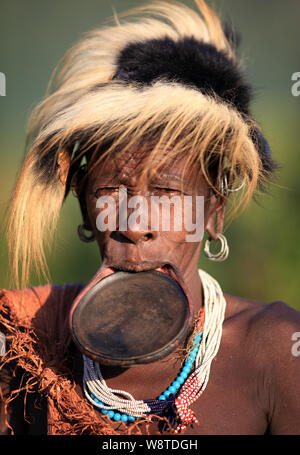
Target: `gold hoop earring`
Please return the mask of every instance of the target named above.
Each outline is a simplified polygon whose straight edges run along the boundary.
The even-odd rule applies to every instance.
[[[85,226],[85,224],[81,224],[83,225],[79,225],[77,230],[79,238],[84,242],[87,243],[91,242],[95,240],[95,236],[93,232],[89,235],[86,234],[85,230],[87,230]]]
[[[209,259],[216,262],[220,262],[226,260],[229,254],[229,248],[226,237],[222,234],[218,233],[220,234],[217,234],[218,239],[221,243],[221,248],[219,252],[214,254],[210,252],[210,244],[212,240],[212,238],[206,240],[204,248],[204,252]]]

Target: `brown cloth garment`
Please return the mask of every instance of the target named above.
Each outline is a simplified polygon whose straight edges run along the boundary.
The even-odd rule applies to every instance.
[[[84,397],[74,378],[73,370],[74,366],[71,352],[73,344],[68,324],[68,316],[71,305],[83,286],[79,284],[67,284],[63,286],[55,285],[48,285],[19,290],[0,290],[0,330],[6,334],[7,352],[5,356],[0,357],[0,384],[2,384],[1,396],[4,403],[1,427],[7,426],[12,434],[18,433],[9,422],[11,411],[20,395],[24,393],[24,404],[18,413],[25,422],[31,421],[27,411],[30,407],[26,405],[32,396],[42,397],[46,402],[46,428],[46,433],[50,435],[103,434],[140,434],[139,424],[135,423],[122,429],[120,433],[111,426],[108,417],[100,414]],[[142,422],[147,425],[150,421],[150,416]],[[33,406],[37,407],[41,405],[34,402]]]

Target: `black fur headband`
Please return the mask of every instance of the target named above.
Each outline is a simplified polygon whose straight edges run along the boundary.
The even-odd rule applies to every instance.
[[[234,107],[245,117],[249,115],[249,105],[252,93],[251,87],[245,80],[238,66],[223,52],[216,49],[213,45],[201,42],[190,36],[176,41],[166,37],[162,39],[153,39],[127,45],[120,53],[117,59],[117,69],[114,78],[128,83],[133,82],[143,85],[148,85],[158,79],[162,79],[172,82],[176,82],[195,88],[204,94],[217,96]],[[251,137],[257,148],[261,158],[264,171],[269,174],[276,169],[276,163],[272,160],[270,146],[264,136],[256,129],[251,129]]]

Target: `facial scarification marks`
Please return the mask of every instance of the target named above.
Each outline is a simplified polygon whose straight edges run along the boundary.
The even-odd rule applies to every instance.
[[[136,184],[138,173],[142,170],[144,162],[147,156],[147,154],[145,150],[140,149],[135,151],[131,150],[127,150],[123,151],[120,155],[116,157],[115,162],[116,168],[118,173],[119,173],[121,178],[126,178],[130,177],[131,183]]]
[[[153,149],[148,145],[143,147],[125,150],[123,151],[115,157],[114,162],[116,173],[120,177],[120,182],[128,185],[129,186],[136,186],[139,177],[145,168],[147,160]],[[168,156],[169,150],[159,146],[157,155],[150,157],[153,162],[153,169],[157,169],[154,172],[151,165],[148,174],[149,179],[154,178],[159,174],[168,175],[172,169],[176,169],[177,165],[180,160],[180,156],[170,157]],[[158,170],[156,165],[161,163]]]

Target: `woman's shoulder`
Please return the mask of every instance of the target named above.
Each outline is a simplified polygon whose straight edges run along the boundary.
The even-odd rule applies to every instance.
[[[223,326],[223,345],[228,348],[231,356],[235,356],[237,371],[247,371],[249,383],[253,384],[254,395],[258,398],[261,407],[268,416],[270,434],[297,434],[299,428],[300,392],[299,382],[300,372],[300,312],[283,301],[277,301],[266,303],[225,295],[228,313]]]
[[[68,316],[70,306],[84,285],[67,283],[63,285],[50,284],[23,289],[15,289],[7,290],[3,288],[0,292],[0,331],[2,335],[2,350],[0,358],[0,388],[2,395],[0,402],[0,414],[4,416],[7,411],[6,417],[15,432],[25,434],[29,426],[24,419],[24,401],[28,391],[33,392],[44,387],[55,378],[56,371],[60,371],[65,374],[64,366],[68,357],[70,342],[70,336],[68,328]],[[9,434],[4,418],[0,425],[0,434]],[[29,393],[28,396],[37,399],[36,393]],[[29,403],[33,402],[29,398]]]
[[[227,305],[227,310],[226,317],[230,319],[243,316],[247,316],[252,323],[260,323],[268,322],[269,325],[281,323],[281,324],[288,323],[299,323],[300,311],[297,310],[284,301],[278,300],[268,303],[256,300],[250,299],[224,294]]]
[[[67,314],[72,303],[84,285],[77,283],[68,283],[63,285],[49,284],[21,289],[4,289],[0,290],[0,323],[7,328],[12,324],[15,326],[21,326],[27,328],[50,325],[57,323],[57,320],[63,320]]]
[[[300,312],[289,305],[285,302],[279,300],[269,303],[233,296],[225,294],[225,298],[227,303],[227,309],[224,326],[229,326],[230,330],[243,333],[244,341],[250,345],[264,348],[259,350],[272,357],[274,356],[278,359],[284,356],[290,356],[293,351],[293,346],[300,337]]]

